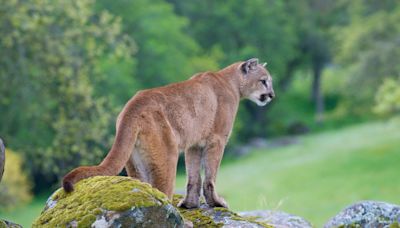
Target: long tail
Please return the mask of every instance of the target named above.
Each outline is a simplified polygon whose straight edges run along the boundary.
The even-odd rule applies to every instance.
[[[120,127],[118,128],[114,143],[110,151],[101,163],[97,166],[85,166],[79,167],[75,169],[70,172],[63,178],[62,185],[66,192],[70,192],[74,189],[73,185],[81,180],[89,177],[102,175],[105,176],[111,176],[116,175],[120,173],[127,162],[133,150],[135,143],[139,130],[137,127],[132,127],[132,124],[126,124],[129,126]]]

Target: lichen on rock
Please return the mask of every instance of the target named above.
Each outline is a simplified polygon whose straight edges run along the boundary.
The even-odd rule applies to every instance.
[[[22,228],[22,226],[18,224],[13,223],[5,220],[1,220],[0,218],[0,228]]]
[[[399,224],[400,222],[400,206],[384,202],[372,201],[361,201],[350,206],[346,208],[327,222],[324,226],[326,228],[337,227],[341,227],[345,228],[350,227],[371,227],[394,228],[400,228]]]
[[[147,184],[128,177],[112,176],[98,176],[82,180],[77,183],[73,192],[67,193],[62,189],[57,190],[48,200],[44,210],[38,219],[33,223],[33,227],[107,227],[112,225],[135,224],[142,227],[151,226],[151,224],[165,224],[166,228],[170,222],[172,227],[183,224],[182,219],[178,212],[170,203],[166,195]]]
[[[186,227],[255,227],[261,227],[271,228],[274,227],[266,223],[257,221],[251,218],[246,218],[241,216],[236,213],[231,211],[228,209],[219,207],[213,208],[209,207],[202,199],[201,204],[199,208],[191,209],[178,208],[179,212],[183,217],[185,221]],[[173,205],[177,206],[178,203],[184,196],[176,194],[173,199]]]
[[[311,223],[305,219],[299,216],[293,215],[282,211],[270,210],[259,210],[257,211],[239,212],[238,214],[243,217],[247,219],[252,219],[256,221],[261,222],[267,223],[271,225],[276,228],[311,228],[313,227]]]
[[[202,199],[200,208],[192,209],[177,208],[177,204],[181,200],[183,196],[179,195],[174,196],[173,202],[170,202],[166,195],[147,184],[140,181],[128,177],[110,176],[98,176],[82,180],[77,183],[73,192],[67,193],[62,189],[57,190],[48,200],[42,213],[34,223],[33,227],[140,227],[249,227],[253,228],[268,227],[274,227],[267,223],[250,218],[243,217],[225,208],[215,208],[209,207]]]

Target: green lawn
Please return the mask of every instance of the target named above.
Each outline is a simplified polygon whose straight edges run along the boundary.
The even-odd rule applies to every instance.
[[[221,168],[218,178],[217,188],[219,193],[226,198],[232,210],[239,211],[262,209],[277,209],[305,217],[315,225],[321,227],[331,217],[348,205],[360,200],[379,200],[400,204],[399,194],[400,190],[400,122],[391,121],[383,123],[371,123],[305,137],[301,138],[299,144],[283,148],[271,150],[260,150],[248,156]],[[183,186],[185,181],[184,177],[178,177],[178,187]]]
[[[378,123],[370,123],[304,137],[300,138],[299,144],[272,150],[260,150],[250,155],[224,165],[219,172],[217,187],[219,192],[228,202],[232,210],[239,211],[261,209],[277,209],[305,217],[318,227],[346,206],[359,200],[380,200],[400,204],[400,199],[398,195],[400,191],[400,184],[398,176],[400,172],[400,122],[391,121]],[[28,207],[19,209],[12,213],[0,214],[0,218],[8,219],[29,227],[32,221],[42,210],[46,196],[35,199]],[[183,189],[185,177],[179,176],[177,182],[178,189]]]
[[[38,217],[44,207],[46,200],[50,196],[46,194],[42,194],[42,195],[35,197],[30,204],[29,204],[24,207],[17,208],[17,209],[11,212],[5,213],[1,213],[0,211],[0,219],[4,219],[21,225],[25,228],[26,227],[31,227],[31,225],[35,218]]]

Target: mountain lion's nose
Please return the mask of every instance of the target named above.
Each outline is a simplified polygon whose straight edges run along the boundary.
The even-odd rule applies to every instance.
[[[275,95],[274,92],[270,92],[269,94],[268,92],[268,97],[272,99],[276,96]]]

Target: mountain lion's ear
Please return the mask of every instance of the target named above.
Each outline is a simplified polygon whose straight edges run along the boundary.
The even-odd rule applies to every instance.
[[[250,71],[254,69],[256,69],[257,65],[258,65],[259,61],[257,58],[254,58],[250,59],[246,61],[241,65],[241,69],[243,73],[247,74]]]

